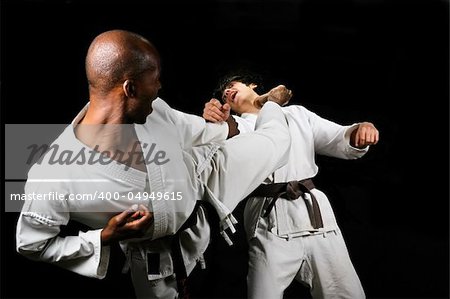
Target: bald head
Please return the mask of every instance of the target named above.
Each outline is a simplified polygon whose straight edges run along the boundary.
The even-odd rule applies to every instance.
[[[144,71],[151,70],[159,70],[160,64],[160,60],[159,55],[156,49],[150,42],[140,35],[128,31],[120,30],[111,30],[98,35],[92,42],[88,50],[86,58],[86,72],[90,90],[94,91],[107,93],[116,86],[122,84],[125,79],[137,79]]]

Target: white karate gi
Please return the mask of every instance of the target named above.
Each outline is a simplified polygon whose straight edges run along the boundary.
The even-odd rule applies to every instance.
[[[207,124],[202,118],[173,110],[160,98],[152,103],[153,110],[144,125],[134,125],[143,150],[144,158],[150,153],[152,143],[159,150],[165,151],[168,163],[148,163],[146,173],[103,157],[103,163],[90,163],[78,156],[78,163],[52,164],[50,152],[45,155],[41,163],[33,165],[29,172],[25,190],[26,194],[48,194],[52,192],[64,195],[65,200],[30,200],[25,202],[17,224],[16,243],[18,252],[32,259],[50,262],[85,276],[102,278],[106,275],[109,258],[109,247],[101,245],[100,234],[110,217],[138,203],[145,203],[154,214],[154,223],[144,237],[121,242],[122,249],[127,253],[132,273],[133,283],[138,297],[176,298],[177,292],[173,277],[173,262],[170,253],[170,236],[174,235],[192,212],[197,200],[206,199],[216,208],[224,228],[232,225],[230,211],[268,175],[286,162],[288,148],[290,141],[285,118],[277,104],[269,103],[261,113],[255,134],[246,138],[238,137],[225,141],[229,128],[225,125]],[[181,233],[180,238],[184,263],[189,273],[201,258],[209,242],[209,227],[201,207],[197,213],[197,225]],[[77,139],[70,124],[53,144],[59,145],[59,152],[87,153],[92,151]],[[93,228],[76,236],[59,237],[60,226],[68,224],[69,220],[75,220]],[[171,197],[181,194],[181,200],[142,200],[143,191],[153,195],[161,192]],[[147,267],[147,253],[158,253],[160,258],[156,271],[149,273]],[[71,200],[70,195],[96,195],[94,200]],[[86,106],[75,119],[72,124],[77,125],[86,112]],[[255,155],[251,153],[264,146],[265,152]],[[100,194],[109,195],[109,200],[99,198]],[[94,158],[99,159],[101,154],[95,153]]]
[[[271,198],[249,198],[244,211],[244,222],[249,244],[249,272],[247,277],[249,298],[268,299],[282,298],[284,291],[294,279],[307,284],[314,298],[345,298],[360,299],[365,297],[360,281],[355,271],[329,201],[324,193],[315,188],[312,192],[318,201],[323,221],[323,228],[316,229],[312,227],[304,199],[289,200],[280,197],[268,217],[262,216]],[[288,163],[273,173],[265,182],[274,183],[312,178],[319,172],[315,160],[315,153],[344,159],[358,159],[367,152],[368,148],[358,149],[351,147],[349,141],[350,133],[355,126],[342,126],[322,118],[298,104],[282,108],[288,121],[291,142]],[[245,113],[236,118],[241,137],[254,129],[256,115]]]

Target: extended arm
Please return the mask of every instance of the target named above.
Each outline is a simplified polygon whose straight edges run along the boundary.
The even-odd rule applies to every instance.
[[[308,122],[311,126],[313,134],[314,144],[315,151],[320,154],[346,159],[354,159],[363,156],[367,151],[369,145],[376,144],[379,139],[379,132],[372,123],[366,122],[356,123],[352,125],[344,126],[323,118],[301,106],[298,106],[299,113],[308,119]]]

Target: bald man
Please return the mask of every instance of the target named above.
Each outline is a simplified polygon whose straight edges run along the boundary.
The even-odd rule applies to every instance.
[[[183,282],[202,256],[208,244],[210,231],[204,209],[199,202],[208,201],[217,210],[225,238],[225,228],[233,229],[234,220],[231,213],[239,201],[250,193],[266,176],[285,163],[287,149],[290,143],[286,121],[280,109],[282,98],[266,104],[262,110],[255,131],[243,139],[238,137],[226,141],[229,133],[229,126],[206,123],[202,118],[171,109],[168,104],[157,96],[160,87],[160,57],[155,47],[141,35],[121,30],[111,30],[98,35],[90,45],[86,59],[86,71],[89,88],[89,102],[50,147],[49,151],[30,169],[25,189],[27,196],[34,199],[25,202],[18,221],[16,235],[18,252],[32,259],[52,263],[82,275],[101,279],[106,276],[109,258],[109,245],[119,242],[127,257],[137,298],[175,298],[185,295]],[[90,230],[80,232],[75,236],[61,236],[60,231],[71,219],[89,226]]]

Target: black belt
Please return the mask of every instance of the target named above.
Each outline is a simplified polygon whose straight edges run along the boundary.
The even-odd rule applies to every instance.
[[[313,181],[309,179],[299,181],[293,181],[280,183],[262,184],[255,189],[248,197],[272,197],[273,199],[269,204],[265,212],[264,217],[269,215],[277,200],[281,197],[291,200],[295,200],[301,196],[304,198],[311,224],[315,229],[323,227],[322,217],[318,203],[314,195],[309,191],[315,188]],[[307,193],[311,196],[311,203],[303,196]]]

